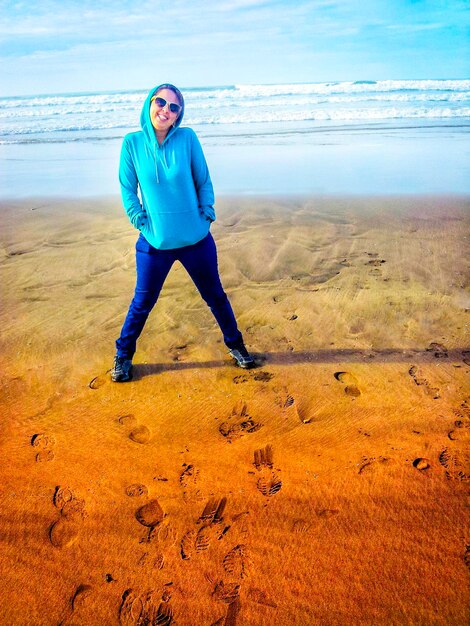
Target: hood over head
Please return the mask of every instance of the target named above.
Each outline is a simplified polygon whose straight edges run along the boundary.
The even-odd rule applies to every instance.
[[[185,105],[183,96],[178,88],[173,85],[168,83],[164,83],[152,89],[149,93],[143,105],[140,118],[140,122],[146,138],[146,141],[152,145],[157,141],[154,128],[151,121],[150,112],[151,98],[159,91],[166,88],[172,90],[176,95],[182,107],[179,115],[175,122],[175,125],[169,129],[168,133],[165,139],[166,142],[169,137],[180,125],[183,118]]]

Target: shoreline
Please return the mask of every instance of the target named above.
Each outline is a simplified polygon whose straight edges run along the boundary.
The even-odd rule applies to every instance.
[[[246,136],[242,127],[237,127],[237,133],[227,139],[218,135],[223,129],[207,134],[199,134],[217,194],[268,195],[272,192],[309,195],[334,193],[363,195],[388,193],[421,194],[470,193],[466,151],[468,127],[447,126],[392,129],[361,129],[338,132],[324,128],[321,132],[293,134],[292,129],[286,134],[276,132],[267,135],[269,128],[260,128],[261,135],[250,135],[255,129],[250,127]],[[81,195],[85,197],[120,193],[117,174],[121,143],[119,139],[96,141],[90,140],[57,143],[0,144],[0,188],[4,197],[26,197],[34,193],[46,197],[53,189],[55,197]]]
[[[224,203],[228,202],[232,203],[237,201],[246,202],[251,200],[255,201],[292,202],[324,201],[328,202],[353,200],[355,202],[362,200],[367,203],[371,201],[407,201],[424,200],[439,201],[454,200],[461,204],[470,203],[470,193],[462,192],[441,192],[437,193],[431,192],[427,193],[417,192],[376,193],[352,192],[348,193],[340,192],[250,192],[243,193],[233,192],[220,192],[215,194],[216,198],[215,206],[217,206],[219,198]],[[64,194],[60,196],[43,194],[33,194],[23,197],[10,196],[0,198],[0,209],[9,204],[21,205],[35,203],[45,203],[60,204],[65,202],[86,203],[95,200],[101,203],[117,202],[122,209],[120,192],[115,193],[91,194],[86,196],[69,194]]]

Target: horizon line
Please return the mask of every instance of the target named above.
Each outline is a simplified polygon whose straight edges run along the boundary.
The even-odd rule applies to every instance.
[[[184,86],[180,89],[191,91],[200,90],[235,89],[242,86],[260,86],[267,87],[279,85],[332,85],[344,83],[359,84],[375,84],[388,81],[395,82],[432,81],[436,82],[443,81],[465,81],[470,80],[470,76],[465,77],[451,77],[429,78],[422,77],[406,78],[378,78],[374,79],[370,78],[339,80],[332,79],[327,81],[293,81],[272,83],[254,82],[238,82],[223,84],[216,84]],[[138,87],[127,89],[106,89],[75,91],[51,92],[15,94],[1,96],[0,100],[19,98],[61,96],[76,96],[94,94],[116,94],[138,92],[148,92],[148,87]]]

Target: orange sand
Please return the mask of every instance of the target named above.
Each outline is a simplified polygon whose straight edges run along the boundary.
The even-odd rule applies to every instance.
[[[174,267],[140,341],[133,383],[117,385],[108,380],[115,344],[134,287],[134,233],[116,199],[11,202],[0,206],[2,311],[1,446],[1,625],[111,625],[175,624],[179,626],[392,625],[461,625],[467,622],[469,546],[465,496],[469,478],[470,390],[469,294],[465,284],[468,258],[468,200],[460,198],[250,199],[220,200],[213,230],[218,246],[221,275],[249,347],[260,365],[247,373],[233,367],[210,313],[181,267]]]

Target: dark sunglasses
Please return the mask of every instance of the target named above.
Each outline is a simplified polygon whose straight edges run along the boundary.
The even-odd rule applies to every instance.
[[[168,105],[169,111],[174,114],[178,114],[181,109],[181,107],[179,104],[166,102],[166,100],[160,97],[156,96],[155,96],[151,98],[151,101],[154,101],[156,105],[160,108],[164,108],[167,104]]]

